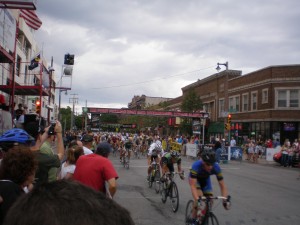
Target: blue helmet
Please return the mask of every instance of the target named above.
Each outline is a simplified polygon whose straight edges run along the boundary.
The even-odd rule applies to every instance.
[[[15,143],[21,143],[23,144],[30,143],[35,140],[34,139],[34,138],[30,136],[27,132],[21,129],[17,128],[14,128],[7,131],[1,136],[0,137],[0,143],[6,142]]]

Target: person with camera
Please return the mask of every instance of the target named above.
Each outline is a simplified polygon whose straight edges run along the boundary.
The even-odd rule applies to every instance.
[[[61,161],[64,156],[64,147],[62,133],[62,129],[61,122],[57,121],[50,126],[43,129],[38,121],[28,122],[24,127],[25,131],[35,139],[35,145],[31,147],[31,150],[35,152],[37,158],[38,164],[38,168],[36,174],[36,182],[37,184],[49,181],[49,170],[54,167],[58,169],[61,165]],[[43,143],[47,140],[50,135],[51,138],[51,135],[55,136],[56,138],[57,154],[48,154],[44,153],[40,150]]]
[[[54,122],[52,122],[48,130],[48,136],[44,143],[41,145],[40,150],[41,153],[50,155],[51,156],[55,155],[52,149],[52,145],[55,141],[56,136],[55,129],[54,131],[56,123]],[[56,167],[51,167],[48,172],[48,182],[51,182],[57,180],[57,174],[58,168]]]

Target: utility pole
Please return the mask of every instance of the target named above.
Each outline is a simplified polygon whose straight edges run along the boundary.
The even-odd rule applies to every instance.
[[[78,104],[78,97],[75,97],[79,94],[69,94],[73,96],[72,98],[69,98],[69,103],[72,103],[73,105],[71,115],[71,125],[70,129],[73,130],[74,124],[74,118],[75,108],[75,104]]]
[[[85,116],[85,130],[87,133],[87,112],[84,112]],[[87,99],[86,102],[85,106],[87,109]]]

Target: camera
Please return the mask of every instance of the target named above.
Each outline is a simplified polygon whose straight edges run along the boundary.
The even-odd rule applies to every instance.
[[[54,135],[55,133],[55,129],[56,123],[55,122],[51,122],[51,126],[50,126],[48,131],[48,135]]]

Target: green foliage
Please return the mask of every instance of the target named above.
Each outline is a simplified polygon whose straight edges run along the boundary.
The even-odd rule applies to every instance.
[[[200,96],[198,96],[196,92],[192,88],[184,97],[181,106],[181,110],[187,112],[195,112],[202,109],[203,107],[202,100],[201,102]]]
[[[118,123],[119,119],[117,115],[113,114],[102,114],[101,117],[101,122],[106,123]]]
[[[195,112],[203,109],[203,105],[199,95],[198,96],[194,89],[191,89],[184,97],[181,106],[181,110],[185,112]],[[189,118],[184,118],[181,123],[180,125],[180,129],[183,134],[193,135],[192,134],[192,120]]]

